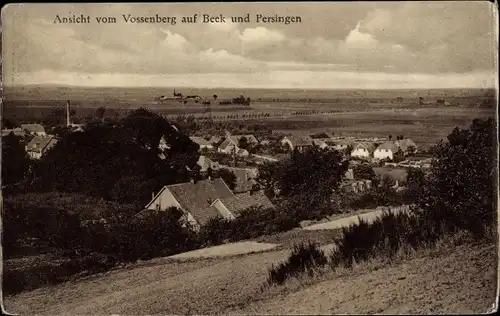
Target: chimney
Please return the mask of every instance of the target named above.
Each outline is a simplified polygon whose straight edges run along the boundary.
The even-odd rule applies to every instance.
[[[155,196],[155,192],[153,190],[152,194],[152,198],[153,200]]]
[[[192,177],[190,181],[193,185],[195,182],[195,181]]]
[[[208,176],[208,180],[212,180],[212,177],[210,176]]]
[[[67,100],[66,105],[66,125],[68,128],[71,124],[70,117],[70,102],[71,101]]]

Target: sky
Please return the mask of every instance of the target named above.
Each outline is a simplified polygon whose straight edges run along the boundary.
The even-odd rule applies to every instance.
[[[433,2],[419,2],[218,3],[118,4],[11,4],[2,9],[2,22],[3,86],[33,84],[58,84],[82,86],[237,88],[370,89],[447,88],[487,88],[496,86],[498,41],[496,21],[497,11],[490,2]],[[176,16],[176,24],[136,24],[126,23],[123,16]],[[267,16],[299,16],[302,23],[256,23],[256,14]],[[66,17],[74,15],[90,16],[90,23],[82,24],[54,23],[56,15]],[[202,14],[226,17],[226,23],[200,23]],[[117,24],[98,24],[94,18],[99,16],[116,17]],[[244,16],[249,13],[250,23],[232,23],[230,16]],[[181,17],[198,14],[197,23],[181,23]]]

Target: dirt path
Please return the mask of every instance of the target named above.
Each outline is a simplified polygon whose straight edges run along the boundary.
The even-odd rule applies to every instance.
[[[496,273],[495,246],[479,248],[460,247],[448,255],[442,254],[436,257],[430,257],[411,260],[395,266],[381,269],[376,271],[368,270],[356,275],[339,276],[332,273],[326,281],[285,296],[275,297],[267,301],[252,304],[242,309],[230,313],[259,314],[342,314],[346,313],[365,314],[382,313],[386,314],[475,313],[483,313],[492,307],[496,297]]]
[[[223,257],[234,256],[244,254],[260,252],[272,250],[280,245],[276,244],[266,243],[261,243],[249,241],[245,241],[243,242],[231,243],[212,247],[204,248],[196,250],[178,254],[168,257],[168,258],[181,260],[199,258],[210,258]]]
[[[376,210],[337,219],[327,222],[313,225],[302,228],[305,230],[312,230],[333,229],[337,229],[348,226],[355,223],[359,223],[359,218],[366,221],[370,223],[374,221],[379,217],[382,216],[384,212],[387,212],[382,208]],[[408,209],[405,207],[392,207],[391,211],[395,214],[406,211]]]
[[[274,251],[222,259],[209,259],[193,262],[175,263],[171,262],[114,271],[75,282],[70,282],[5,298],[4,305],[8,312],[21,314],[54,315],[153,314],[177,314],[266,313],[270,314],[352,312],[358,313],[439,312],[483,312],[494,300],[496,282],[495,273],[496,265],[493,247],[473,248],[465,246],[437,256],[410,260],[396,266],[378,269],[355,270],[285,296],[261,289],[267,278],[268,268],[273,264],[287,257],[289,250]]]

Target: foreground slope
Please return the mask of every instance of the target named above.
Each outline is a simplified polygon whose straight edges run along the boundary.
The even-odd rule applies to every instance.
[[[102,275],[21,294],[5,298],[4,304],[7,311],[22,314],[43,314],[47,315],[70,314],[149,314],[160,313],[177,314],[192,313],[196,314],[259,313],[281,314],[292,313],[378,313],[485,312],[495,300],[496,278],[496,248],[492,246],[474,246],[464,245],[422,255],[388,266],[366,264],[349,271],[330,273],[321,277],[321,281],[306,285],[299,283],[296,287],[262,288],[267,276],[267,269],[274,263],[287,257],[289,250],[285,250],[219,259],[211,259],[180,263],[170,262],[160,259],[146,265],[113,271]]]

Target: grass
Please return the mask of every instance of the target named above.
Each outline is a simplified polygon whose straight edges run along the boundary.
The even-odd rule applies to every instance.
[[[308,244],[301,244],[294,246],[292,252],[287,260],[275,266],[273,265],[269,271],[269,275],[267,280],[268,284],[274,284],[272,283],[283,284],[287,278],[306,273],[310,276],[312,276],[316,267],[322,267],[328,262],[327,258],[323,251],[319,249],[315,243],[310,243]]]
[[[390,261],[399,256],[413,253],[419,249],[432,249],[446,237],[457,232],[444,227],[442,223],[421,213],[404,212],[396,213],[389,211],[384,211],[382,215],[370,223],[360,217],[358,222],[347,227],[343,227],[341,237],[335,240],[336,247],[330,255],[328,259],[333,270],[339,267],[351,268],[354,264],[371,260],[378,257],[385,258]],[[315,268],[324,266],[326,263],[321,260],[316,261],[309,259],[324,255],[315,247],[311,246],[307,247],[298,246],[286,261],[269,269],[268,283],[283,284],[287,278],[291,278]],[[305,270],[303,261],[296,259],[300,257],[310,261]],[[485,227],[486,236],[495,234],[489,227]]]
[[[451,313],[464,312],[463,306],[467,306],[471,312],[479,312],[495,297],[496,277],[488,273],[496,271],[496,247],[456,243],[449,240],[438,245],[435,249],[419,250],[412,256],[402,256],[394,259],[391,264],[379,258],[355,264],[350,269],[342,268],[326,271],[311,278],[293,278],[281,286],[261,286],[266,282],[267,269],[274,262],[286,259],[290,250],[248,255],[236,258],[210,259],[182,263],[159,261],[136,264],[98,275],[83,278],[52,287],[40,289],[5,298],[4,305],[7,311],[19,314],[59,315],[64,314],[247,314],[271,314],[352,313],[373,314],[377,312],[411,305],[414,314],[434,308],[435,313],[445,309]],[[404,313],[406,311],[395,309],[391,314]],[[438,308],[438,303],[444,303],[442,307]]]

